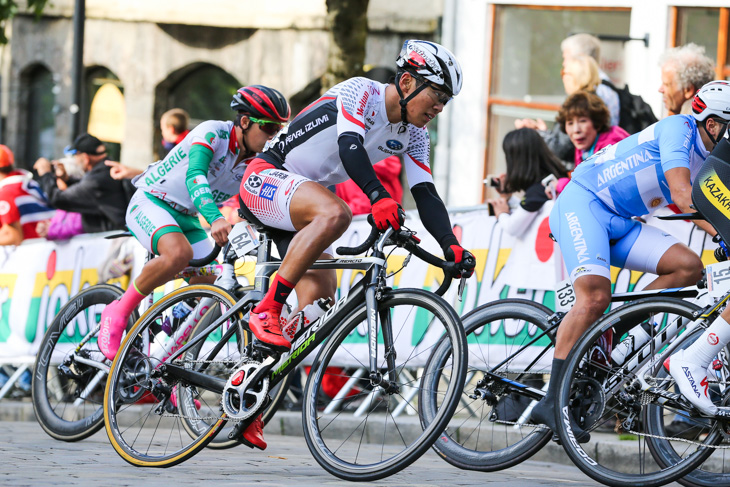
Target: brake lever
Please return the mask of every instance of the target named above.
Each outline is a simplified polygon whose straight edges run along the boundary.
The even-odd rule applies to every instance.
[[[461,302],[463,301],[462,297],[465,286],[467,279],[468,278],[462,277],[460,280],[457,292],[457,295],[460,303]]]

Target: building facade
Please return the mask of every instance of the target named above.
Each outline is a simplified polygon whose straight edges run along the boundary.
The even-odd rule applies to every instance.
[[[325,27],[327,10],[325,1],[230,2],[221,0],[200,1],[87,0],[83,59],[84,69],[83,101],[81,109],[82,131],[88,130],[117,148],[117,155],[123,163],[142,168],[154,160],[159,137],[159,115],[176,105],[188,110],[194,123],[209,118],[231,119],[230,98],[237,87],[248,84],[262,84],[275,87],[291,98],[325,72],[329,39]],[[22,166],[30,167],[38,156],[58,158],[70,140],[71,102],[71,63],[73,44],[73,0],[52,1],[38,22],[31,15],[17,15],[11,23],[10,42],[3,55],[3,112],[5,116],[4,139],[15,151]],[[433,38],[437,33],[441,1],[424,0],[405,17],[397,7],[417,4],[410,1],[397,4],[381,0],[371,0],[368,18],[370,33],[367,43],[365,63],[392,67],[403,40],[413,36]]]
[[[430,0],[393,2],[370,0],[365,64],[392,67],[403,39],[415,37],[435,40],[450,48],[461,62],[465,73],[463,91],[430,126],[434,146],[433,169],[439,192],[450,207],[478,205],[489,195],[481,181],[486,175],[504,172],[501,140],[519,117],[541,118],[551,123],[564,97],[560,75],[561,64],[560,41],[571,33],[586,32],[602,37],[602,67],[619,84],[625,83],[649,103],[658,117],[663,116],[658,58],[667,48],[689,42],[700,44],[717,63],[717,78],[730,78],[728,28],[730,13],[726,0]],[[84,51],[84,101],[81,106],[82,128],[103,132],[123,163],[142,168],[154,160],[159,141],[159,115],[176,105],[190,111],[194,123],[207,118],[229,118],[228,99],[232,88],[255,83],[276,87],[292,100],[300,99],[325,71],[329,38],[325,27],[327,10],[325,0],[280,0],[273,2],[98,0],[87,0]],[[39,22],[28,15],[18,15],[9,28],[10,41],[1,54],[2,86],[0,109],[4,117],[3,136],[25,167],[30,167],[37,156],[58,157],[70,138],[71,69],[73,0],[55,0]]]

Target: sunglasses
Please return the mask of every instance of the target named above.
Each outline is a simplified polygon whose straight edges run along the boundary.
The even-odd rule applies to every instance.
[[[266,120],[259,119],[249,116],[249,120],[259,125],[259,127],[262,131],[268,135],[274,135],[280,131],[282,124],[278,122]]]
[[[452,100],[452,97],[448,95],[443,91],[437,88],[433,85],[429,83],[428,85],[432,94],[436,96],[432,96],[436,101],[436,102],[445,106],[447,104]]]

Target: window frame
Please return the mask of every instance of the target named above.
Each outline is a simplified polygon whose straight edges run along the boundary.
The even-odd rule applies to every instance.
[[[728,59],[728,38],[730,27],[730,7],[716,7],[719,11],[719,21],[717,41],[717,55],[715,61],[716,65],[715,70],[717,79],[725,79],[730,78],[730,59]],[[679,46],[679,32],[678,25],[680,14],[680,9],[705,8],[713,8],[711,7],[702,7],[672,6],[670,10],[670,31],[669,36],[671,48]]]
[[[490,147],[489,142],[493,136],[491,124],[493,106],[515,107],[556,112],[560,109],[560,104],[540,102],[532,102],[516,99],[510,99],[492,95],[491,91],[495,74],[494,70],[490,68],[486,81],[486,94],[487,101],[486,106],[485,139],[487,143],[484,150],[483,179],[495,169],[491,166],[492,162],[489,157]],[[581,11],[600,12],[604,11],[619,12],[631,12],[631,7],[608,7],[531,5],[499,4],[491,3],[488,8],[488,12],[490,39],[489,43],[490,61],[493,67],[497,48],[495,27],[498,7],[514,7],[528,10],[563,11]],[[487,200],[487,187],[483,184],[481,192],[482,203]]]

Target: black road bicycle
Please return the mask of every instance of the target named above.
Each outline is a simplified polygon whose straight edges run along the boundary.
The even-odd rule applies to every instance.
[[[316,261],[312,269],[362,269],[365,275],[319,319],[293,337],[291,352],[283,353],[255,340],[247,346],[235,337],[247,333],[246,313],[262,298],[269,280],[281,263],[271,259],[271,241],[264,230],[259,235],[258,259],[254,289],[239,300],[215,286],[197,285],[175,290],[150,308],[128,333],[112,365],[104,396],[105,427],[113,447],[127,461],[137,466],[168,467],[188,459],[204,447],[228,421],[236,424],[229,436],[236,439],[269,403],[269,391],[319,346],[303,396],[303,424],[306,441],[316,460],[329,472],[346,480],[365,481],[379,479],[402,470],[422,455],[445,427],[455,409],[466,372],[466,344],[459,317],[439,295],[420,289],[391,289],[387,284],[385,245],[395,245],[444,270],[445,276],[439,292],[445,291],[453,275],[458,275],[458,265],[441,260],[422,249],[413,233],[404,228],[395,233],[391,228],[381,235],[374,228],[367,240],[357,248],[338,248],[339,255],[357,255],[371,249],[371,256]],[[163,363],[150,360],[148,351],[155,341],[151,331],[181,300],[196,304],[193,312],[203,316],[215,309],[221,314]],[[454,353],[437,373],[450,381],[441,383],[437,395],[442,399],[431,421],[419,420],[419,390],[431,382],[423,375],[423,364],[438,341],[448,342]],[[332,381],[347,381],[350,393],[336,400],[334,408],[323,409],[332,402],[322,386]],[[253,235],[234,235],[228,237],[237,251],[246,252]],[[204,418],[193,404],[195,400],[220,407],[215,413]],[[140,406],[139,399],[153,395],[158,402]],[[178,408],[169,407],[172,392],[177,390]],[[364,408],[362,417],[352,418],[352,410]],[[197,434],[190,435],[189,425],[197,425]],[[361,341],[357,330],[365,332]],[[366,375],[356,372],[365,367]]]

